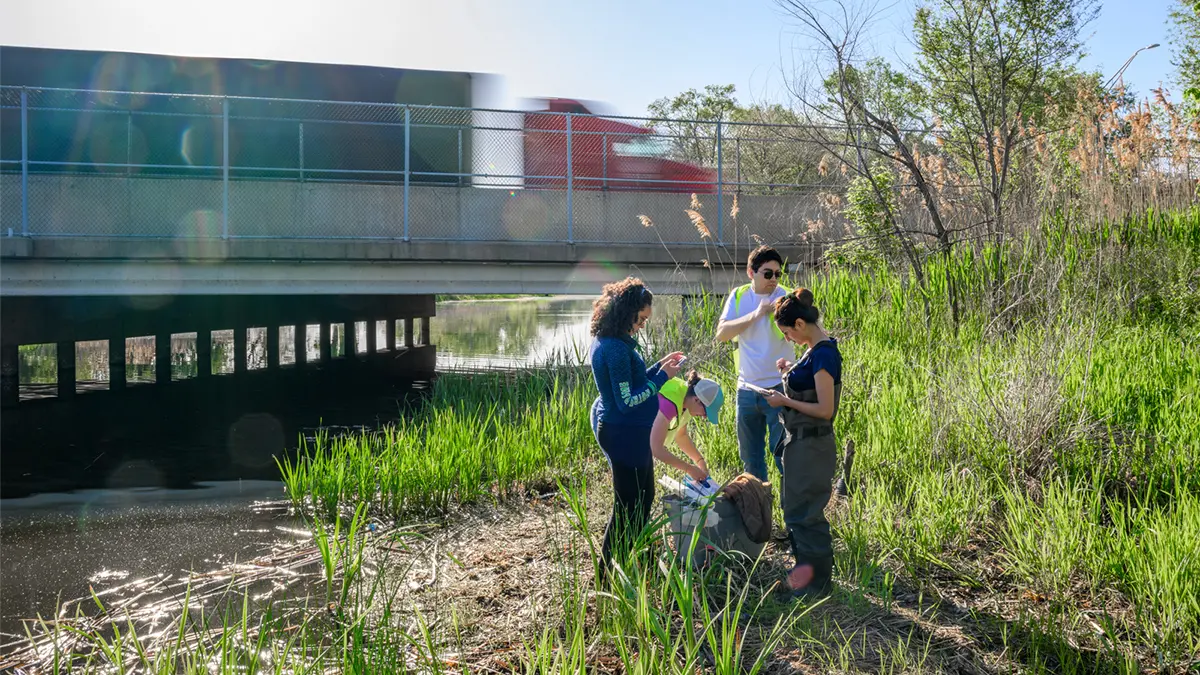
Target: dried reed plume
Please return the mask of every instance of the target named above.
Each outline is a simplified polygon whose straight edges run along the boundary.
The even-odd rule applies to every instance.
[[[646,215],[638,215],[637,218],[643,226],[648,228],[653,226],[654,224],[650,217]]]
[[[701,203],[698,199],[696,192],[691,194],[690,209],[698,211],[703,207]]]
[[[711,233],[702,215],[698,212],[692,209],[685,209],[685,212],[688,216],[702,238],[712,238]]]
[[[737,218],[740,212],[740,208],[738,199],[738,195],[736,192],[733,196],[732,206],[731,207],[730,214],[731,220],[736,221]]]

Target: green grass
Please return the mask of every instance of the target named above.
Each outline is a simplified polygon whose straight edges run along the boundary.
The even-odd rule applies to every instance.
[[[1152,668],[1180,672],[1200,666],[1200,371],[1200,210],[1149,215],[1085,230],[1049,217],[1044,229],[1005,249],[1005,283],[997,293],[991,254],[967,252],[927,260],[927,290],[890,270],[827,270],[790,283],[810,287],[844,353],[846,379],[837,436],[857,442],[851,501],[830,511],[837,549],[838,593],[817,611],[779,605],[762,581],[782,572],[764,564],[749,576],[722,566],[703,573],[678,565],[651,530],[612,587],[595,594],[584,580],[597,555],[582,503],[584,475],[604,472],[586,417],[595,389],[588,369],[570,365],[519,374],[447,375],[438,379],[426,404],[394,428],[344,437],[322,436],[281,467],[289,494],[303,509],[338,528],[327,541],[318,583],[347,610],[337,624],[260,616],[258,631],[246,630],[233,617],[167,659],[220,664],[248,659],[250,634],[270,633],[270,649],[291,651],[272,660],[358,672],[449,671],[441,655],[448,641],[446,625],[405,607],[407,633],[396,629],[349,587],[338,576],[362,571],[353,546],[335,543],[349,523],[355,541],[364,515],[396,521],[454,512],[458,505],[562,490],[577,530],[568,545],[554,544],[556,614],[546,628],[529,633],[513,668],[528,673],[575,673],[603,658],[627,672],[754,672],[767,648],[793,649],[823,670],[891,672],[955,671],[958,650],[982,649],[976,658],[1006,672],[1133,673]],[[732,386],[728,347],[710,342],[722,298],[703,295],[682,320],[659,308],[646,341],[652,357],[684,344],[696,367]],[[717,427],[696,427],[696,437],[718,479],[739,471],[732,404]],[[895,623],[900,598],[924,618],[882,640],[869,626]],[[136,653],[136,638],[124,632],[97,653]],[[947,641],[920,621],[969,633],[970,646]],[[946,284],[954,284],[959,320],[955,324]],[[944,618],[946,598],[969,608]]]
[[[841,338],[847,376],[837,435],[857,441],[855,496],[848,510],[835,516],[842,579],[888,595],[894,578],[933,590],[945,583],[1008,597],[1047,597],[1051,610],[1037,617],[1018,650],[1036,661],[1045,650],[1035,635],[1066,636],[1109,654],[1114,663],[1186,664],[1200,657],[1200,337],[1196,283],[1200,262],[1200,210],[1177,214],[1152,214],[1084,231],[1050,218],[1043,232],[1009,248],[1005,256],[1008,280],[998,298],[989,290],[992,255],[967,252],[927,262],[928,292],[889,270],[836,269],[790,281],[812,288],[832,332]],[[448,509],[456,503],[514,494],[522,485],[574,475],[599,457],[585,419],[594,388],[587,373],[567,368],[518,376],[442,377],[426,410],[392,430],[340,440],[323,439],[301,459],[283,466],[291,494],[332,511],[339,503],[365,501],[387,514]],[[646,340],[652,357],[673,345],[686,345],[697,367],[732,385],[728,347],[710,342],[722,298],[702,295],[682,321],[660,314]],[[725,406],[720,427],[696,429],[701,445],[720,479],[738,471],[733,406]],[[946,283],[957,287],[959,322],[952,322]],[[1166,262],[1154,268],[1155,284],[1141,278],[1148,258]],[[1098,622],[1085,609],[1101,608]]]

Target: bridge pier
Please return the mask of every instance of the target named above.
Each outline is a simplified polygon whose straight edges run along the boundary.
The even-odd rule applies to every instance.
[[[332,358],[331,336],[332,324],[326,321],[322,321],[319,326],[318,363],[328,363]]]
[[[233,358],[234,374],[239,375],[244,374],[247,369],[247,338],[248,328],[244,325],[239,323],[234,329],[233,334]]]
[[[6,408],[15,406],[19,400],[19,346],[15,344],[3,344],[0,348],[0,403]]]
[[[293,347],[295,354],[294,367],[297,369],[303,368],[307,360],[307,325],[302,323],[295,326],[293,337]]]
[[[75,395],[76,391],[75,342],[57,342],[56,347],[57,375],[57,396],[61,399],[71,398]]]
[[[115,391],[125,390],[127,384],[126,363],[126,341],[124,335],[108,338],[108,351],[109,391]]]
[[[274,323],[267,325],[266,338],[266,345],[267,367],[270,371],[280,367],[280,326]]]
[[[155,334],[155,383],[158,385],[165,385],[170,384],[172,379],[171,366],[171,351],[172,335],[169,331]]]
[[[212,330],[205,328],[196,330],[197,337],[196,348],[196,366],[198,378],[207,378],[211,377],[213,372],[212,361]]]

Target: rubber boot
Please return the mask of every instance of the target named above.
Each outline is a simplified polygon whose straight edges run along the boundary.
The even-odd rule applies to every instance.
[[[832,589],[833,557],[829,556],[806,561],[803,565],[811,565],[812,571],[811,579],[808,584],[798,589],[794,588],[792,594],[794,598],[813,599],[827,596]],[[799,573],[795,577],[802,577]]]

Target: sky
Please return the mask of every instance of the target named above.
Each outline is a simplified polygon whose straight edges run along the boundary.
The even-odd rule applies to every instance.
[[[507,101],[536,97],[563,97],[606,102],[609,114],[642,115],[652,100],[709,84],[734,84],[742,103],[785,100],[783,66],[794,62],[792,50],[806,46],[793,23],[772,0],[423,0],[212,0],[201,3],[178,0],[0,0],[0,43],[8,45],[339,63],[503,74]],[[1167,18],[1174,0],[1109,0],[1086,32],[1089,54],[1081,65],[1112,75],[1136,49],[1158,41],[1162,47],[1140,53],[1124,74],[1124,82],[1142,96],[1171,78]],[[914,0],[897,0],[881,7],[870,32],[872,50],[893,60],[911,57],[909,37]]]

